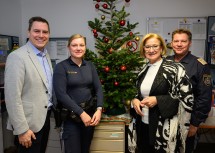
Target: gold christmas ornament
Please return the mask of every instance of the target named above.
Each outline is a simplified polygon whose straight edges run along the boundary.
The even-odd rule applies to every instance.
[[[130,106],[131,104],[131,100],[126,100],[125,102],[125,106]]]
[[[103,16],[102,14],[101,19],[104,20],[105,18],[104,14]]]
[[[141,38],[137,36],[135,39],[137,41],[141,40],[139,39]]]

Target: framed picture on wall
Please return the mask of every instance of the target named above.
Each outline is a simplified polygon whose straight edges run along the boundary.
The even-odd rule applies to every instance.
[[[206,57],[208,63],[214,67],[215,67],[215,16],[210,16],[208,17],[207,28],[207,36]]]
[[[210,59],[209,60],[209,64],[214,65],[215,65],[215,35],[211,35],[209,36],[208,37],[208,52]]]

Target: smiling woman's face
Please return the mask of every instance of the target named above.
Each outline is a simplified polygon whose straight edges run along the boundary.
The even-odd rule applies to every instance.
[[[83,57],[86,51],[86,46],[84,38],[75,38],[77,39],[73,39],[68,47],[69,50],[72,57],[78,59]]]
[[[145,43],[144,48],[145,52],[145,56],[149,61],[151,64],[155,63],[161,59],[162,49],[162,48],[160,44],[161,42],[156,38],[149,38]]]

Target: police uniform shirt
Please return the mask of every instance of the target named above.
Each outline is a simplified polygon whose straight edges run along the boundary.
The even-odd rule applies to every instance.
[[[55,67],[53,78],[54,79],[53,84],[55,91],[56,96],[58,100],[59,101],[68,109],[75,112],[76,114],[80,115],[83,111],[83,109],[78,106],[81,103],[89,100],[92,96],[92,89],[95,90],[95,93],[97,97],[97,107],[102,107],[103,105],[103,95],[102,88],[95,66],[91,63],[93,62],[83,60],[81,65],[80,67],[76,64],[69,58],[57,64]]]

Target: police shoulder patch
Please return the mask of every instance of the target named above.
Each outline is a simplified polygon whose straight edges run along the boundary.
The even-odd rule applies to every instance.
[[[210,86],[211,84],[211,75],[207,74],[204,74],[203,77],[203,81],[206,86]]]
[[[200,58],[196,59],[203,65],[206,65],[207,63],[204,59]]]

